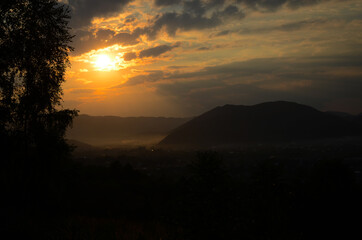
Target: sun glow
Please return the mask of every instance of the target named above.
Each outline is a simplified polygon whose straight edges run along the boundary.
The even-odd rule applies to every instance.
[[[134,62],[131,63],[124,60],[123,56],[125,52],[130,52],[126,48],[119,45],[113,45],[113,46],[101,49],[92,50],[79,56],[74,56],[70,58],[73,63],[78,63],[79,67],[79,72],[86,73],[84,72],[100,71],[105,72],[116,71],[127,68],[132,64],[134,64]]]
[[[97,70],[102,71],[109,71],[115,69],[116,65],[114,60],[112,60],[110,56],[105,54],[101,54],[96,56],[96,61],[95,59],[94,66],[95,66]]]

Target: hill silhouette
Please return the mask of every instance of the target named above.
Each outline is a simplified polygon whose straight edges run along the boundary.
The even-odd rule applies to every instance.
[[[281,101],[275,102],[268,102],[252,106],[234,105],[226,105],[221,107],[217,107],[195,118],[176,129],[159,143],[159,147],[212,147],[225,145],[242,143],[279,142],[318,139],[360,135],[361,133],[361,125],[354,119],[339,116],[319,111],[311,107],[291,102]]]
[[[100,145],[139,144],[155,144],[177,127],[188,121],[188,118],[176,118],[154,117],[128,117],[106,116],[98,116],[80,115],[74,119],[72,128],[68,129],[67,134],[67,138],[69,139],[78,141],[93,145]]]

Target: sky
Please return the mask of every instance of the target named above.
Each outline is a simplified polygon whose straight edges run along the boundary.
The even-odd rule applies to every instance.
[[[80,110],[80,114],[98,115],[188,117],[196,116],[215,107],[227,104],[246,105],[254,105],[262,102],[284,100],[309,105],[323,111],[341,111],[355,114],[362,113],[362,0],[147,0],[61,0],[70,8],[72,17],[70,21],[71,33],[75,36],[71,45],[76,49],[70,53],[71,66],[67,71],[63,90],[64,107]]]

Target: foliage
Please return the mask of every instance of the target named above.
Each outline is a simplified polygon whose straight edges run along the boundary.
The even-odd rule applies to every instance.
[[[31,216],[40,212],[52,214],[62,211],[60,205],[69,174],[66,158],[70,149],[64,138],[65,131],[78,111],[62,109],[62,84],[65,80],[65,71],[69,64],[68,54],[73,49],[70,45],[72,37],[68,30],[69,10],[63,5],[54,0],[1,0],[0,5],[0,150],[1,154],[0,185],[4,202],[1,205],[0,211],[3,215],[0,220],[6,219],[5,229],[18,224],[22,225],[26,216]]]
[[[69,32],[68,22],[69,18],[69,10],[55,0],[6,0],[1,2],[0,17],[0,129],[3,143],[25,146],[25,151],[29,152],[29,148],[40,147],[51,144],[56,145],[64,142],[63,138],[67,127],[78,112],[61,108],[62,93],[61,85],[65,80],[65,72],[69,63],[68,54],[73,48],[69,45],[72,38]]]

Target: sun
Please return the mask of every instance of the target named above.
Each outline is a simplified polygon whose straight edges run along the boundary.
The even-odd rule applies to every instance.
[[[108,71],[114,69],[115,65],[115,63],[108,55],[104,54],[99,54],[101,55],[97,55],[94,64],[97,70],[102,71]]]

